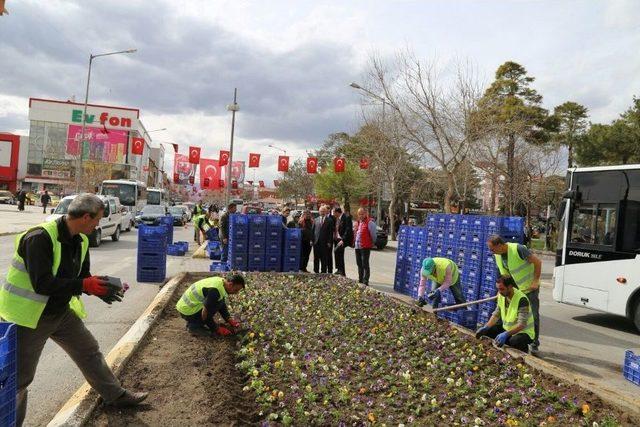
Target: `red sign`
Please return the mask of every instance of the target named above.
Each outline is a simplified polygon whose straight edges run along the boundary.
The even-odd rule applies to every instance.
[[[369,165],[369,163],[368,159],[364,158],[363,157],[360,161],[360,169],[368,169]]]
[[[213,188],[212,184],[217,182],[221,177],[221,169],[219,165],[219,161],[215,159],[200,158],[200,181],[203,188]],[[205,179],[208,179],[208,184],[206,183]]]
[[[255,168],[259,167],[260,159],[260,154],[252,153],[250,153],[249,160],[249,168]]]
[[[279,156],[278,161],[278,171],[281,172],[287,172],[289,167],[289,157],[287,156]]]
[[[317,157],[311,157],[307,158],[307,172],[311,174],[313,174],[317,173],[318,160]]]
[[[219,155],[219,165],[221,166],[225,166],[229,163],[230,151],[220,150]]]
[[[263,180],[260,180],[259,183],[259,187],[264,188],[265,186],[265,184]]]
[[[143,138],[133,138],[132,141],[132,151],[131,149],[132,154],[141,155],[143,154],[145,142]]]
[[[336,173],[340,173],[344,172],[345,168],[345,159],[343,158],[336,157],[334,160],[334,169]]]
[[[200,163],[200,154],[201,148],[199,147],[189,147],[189,163],[196,164]]]

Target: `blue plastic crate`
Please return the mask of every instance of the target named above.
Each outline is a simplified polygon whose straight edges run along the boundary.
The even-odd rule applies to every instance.
[[[501,224],[499,224],[500,230],[500,234],[509,235],[519,235],[524,233],[525,218],[521,217],[514,217],[505,217],[501,218]]]
[[[219,232],[218,228],[209,228],[211,229],[207,230],[206,236],[209,241],[219,241]]]
[[[210,266],[209,271],[212,272],[224,272],[229,271],[229,267],[228,267],[227,263],[224,263],[218,260],[219,261],[213,261]]]
[[[144,267],[148,266],[153,267],[161,267],[166,265],[166,252],[138,252],[137,261],[138,267]]]
[[[264,239],[258,240],[253,240],[253,242],[250,238],[248,246],[248,252],[251,253],[260,253],[264,254],[266,247],[266,242]]]
[[[167,244],[166,235],[164,238],[160,239],[155,238],[151,239],[152,238],[146,238],[138,239],[138,243],[137,248],[138,252],[166,252]]]
[[[179,245],[182,249],[183,251],[188,252],[189,248],[189,242],[185,241],[178,241],[174,242],[174,245]]]
[[[497,290],[495,286],[496,285],[487,285],[486,283],[482,283],[479,287],[478,294],[478,298],[481,299],[488,298],[496,295],[497,294]]]
[[[459,325],[469,329],[475,329],[477,324],[478,310],[476,309],[471,309],[464,308],[456,310],[452,313],[453,322]]]
[[[232,226],[236,226],[240,227],[244,226],[248,226],[249,222],[249,215],[234,213],[229,216],[229,225]]]
[[[0,426],[11,426],[15,425],[16,419],[17,368],[17,325],[7,322],[0,322]]]
[[[183,250],[183,246],[181,245],[169,244],[167,247],[167,255],[176,256],[184,256],[186,252]]]
[[[139,224],[138,229],[138,238],[155,238],[160,239],[164,238],[165,240],[168,232],[167,226],[163,225],[152,226],[144,224]]]
[[[633,351],[627,350],[625,353],[625,358],[623,370],[623,374],[624,378],[633,383],[640,386],[640,355],[635,355]]]
[[[295,272],[299,271],[300,267],[300,265],[299,261],[297,262],[283,262],[281,270],[283,272]]]
[[[139,267],[137,270],[137,282],[146,282],[153,283],[164,282],[166,275],[166,267],[154,267],[147,266],[143,267]]]

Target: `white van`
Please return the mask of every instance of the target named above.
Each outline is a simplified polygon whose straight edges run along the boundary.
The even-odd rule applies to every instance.
[[[89,237],[89,243],[91,247],[96,247],[100,246],[102,238],[110,236],[113,241],[118,241],[122,230],[122,210],[118,198],[111,196],[107,196],[97,195],[105,203],[105,208],[103,217],[94,231]],[[69,205],[76,195],[71,195],[63,198],[55,209],[52,210],[52,214],[46,218],[46,221],[56,220],[58,218],[67,213]],[[128,228],[130,229],[130,224]]]

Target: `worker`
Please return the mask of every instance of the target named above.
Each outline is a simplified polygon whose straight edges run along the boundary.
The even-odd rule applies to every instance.
[[[499,270],[501,275],[509,275],[513,278],[518,289],[527,295],[533,315],[535,323],[535,337],[530,349],[533,354],[537,353],[539,348],[539,327],[540,323],[539,314],[539,291],[542,263],[540,259],[530,252],[526,246],[516,243],[508,243],[500,236],[492,234],[487,243],[489,249],[494,255],[496,264]]]
[[[432,258],[425,258],[422,264],[420,282],[418,290],[418,298],[417,305],[421,307],[427,303],[424,297],[426,289],[426,283],[429,278],[435,286],[433,290],[426,296],[432,303],[433,309],[437,308],[440,304],[442,296],[441,292],[450,287],[456,304],[461,304],[466,302],[460,283],[460,276],[458,267],[456,263],[448,258],[438,257]]]
[[[125,390],[107,365],[97,342],[81,320],[86,314],[83,304],[79,297],[83,292],[100,298],[109,304],[122,298],[105,279],[91,275],[87,235],[92,233],[102,217],[105,207],[100,198],[91,194],[80,194],[69,204],[67,214],[55,220],[43,223],[29,229],[16,238],[15,249],[6,277],[0,284],[0,318],[17,325],[17,405],[16,422],[18,426],[22,424],[26,415],[28,387],[33,380],[41,353],[48,339],[52,338],[71,358],[80,369],[87,381],[102,397],[106,404],[117,406],[134,406],[146,399],[148,393],[132,392]]]
[[[241,324],[230,316],[226,303],[228,294],[236,294],[245,287],[245,281],[243,276],[239,274],[234,274],[230,278],[214,277],[205,278],[194,283],[186,290],[176,304],[176,309],[187,322],[186,328],[192,335],[209,336],[216,334],[222,336],[232,335]],[[232,329],[215,323],[214,317],[218,313]]]
[[[197,233],[197,243],[199,246],[202,242],[202,236],[204,236],[204,240],[207,240],[207,232],[212,226],[209,220],[212,212],[209,210],[205,210],[202,214],[198,215],[194,221],[194,227]]]
[[[497,280],[496,285],[498,292],[498,300],[496,308],[488,322],[476,331],[476,338],[487,336],[494,339],[496,344],[501,347],[506,344],[524,352],[528,352],[529,345],[533,342],[534,336],[534,320],[529,301],[525,293],[518,289],[513,278],[506,275],[502,275]],[[501,324],[497,323],[501,319]]]

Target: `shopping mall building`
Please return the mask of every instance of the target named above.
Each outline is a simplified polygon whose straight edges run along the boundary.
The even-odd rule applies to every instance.
[[[84,144],[81,144],[84,104],[72,102],[30,98],[29,103],[29,115],[30,125],[26,172],[22,181],[22,189],[36,192],[47,189],[56,194],[62,192],[66,194],[75,191],[78,165],[82,165],[81,174],[81,191],[92,191],[102,180],[127,178],[145,182],[147,186],[164,187],[167,182],[164,172],[164,150],[162,146],[151,149],[151,138],[140,120],[138,109],[130,108],[88,104],[85,120]],[[144,149],[142,155],[132,154],[133,138],[144,138]]]

